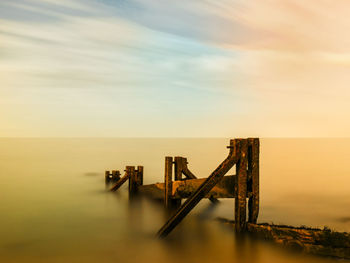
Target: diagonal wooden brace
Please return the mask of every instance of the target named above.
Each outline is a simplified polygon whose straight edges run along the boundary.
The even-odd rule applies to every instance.
[[[185,202],[175,213],[163,226],[158,232],[157,235],[158,237],[163,238],[167,236],[182,220],[200,201],[203,198],[207,195],[210,191],[238,161],[240,151],[241,141],[240,139],[230,140],[230,151],[228,156],[212,173],[204,182]]]
[[[126,171],[125,175],[109,190],[111,191],[115,191],[119,189],[129,178],[130,177],[130,173],[129,173]]]

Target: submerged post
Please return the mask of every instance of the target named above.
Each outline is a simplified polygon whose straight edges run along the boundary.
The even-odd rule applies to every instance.
[[[239,153],[239,159],[236,165],[236,180],[235,203],[235,228],[237,232],[243,231],[246,227],[246,213],[247,181],[247,165],[248,145],[246,139],[238,139],[241,147]]]

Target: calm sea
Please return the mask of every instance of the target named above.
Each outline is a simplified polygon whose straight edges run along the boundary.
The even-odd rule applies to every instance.
[[[337,260],[292,254],[271,244],[253,240],[236,240],[233,230],[212,219],[219,216],[233,219],[234,199],[223,200],[214,210],[207,201],[202,201],[173,232],[167,239],[161,241],[153,238],[166,219],[162,206],[144,199],[129,206],[126,185],[117,193],[105,192],[104,171],[115,169],[123,170],[126,165],[144,165],[144,184],[164,181],[164,156],[187,156],[190,170],[199,177],[207,177],[227,155],[229,139],[93,139],[4,139],[0,143],[0,262],[142,262],[296,262],[333,262]],[[326,226],[339,231],[350,231],[350,139],[261,139],[261,203],[259,221],[284,224],[320,227]]]

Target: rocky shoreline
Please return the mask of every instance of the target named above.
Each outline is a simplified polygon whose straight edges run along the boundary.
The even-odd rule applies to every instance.
[[[284,225],[278,225],[263,223],[255,224],[247,223],[247,229],[248,233],[258,238],[268,240],[287,248],[311,254],[342,259],[350,259],[350,233],[344,232],[336,232],[326,228],[322,229],[303,227],[296,227]],[[226,224],[234,226],[236,222],[222,218],[218,218],[219,221]]]

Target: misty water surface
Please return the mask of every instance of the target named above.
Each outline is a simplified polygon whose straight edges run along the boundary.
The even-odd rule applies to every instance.
[[[163,181],[165,155],[187,157],[191,171],[199,177],[207,177],[227,155],[229,139],[0,139],[0,262],[7,262],[258,262],[328,262],[336,260],[294,254],[264,242],[249,239],[237,240],[232,229],[214,220],[218,216],[234,219],[234,200],[224,200],[213,209],[208,201],[202,201],[167,239],[159,242],[154,235],[166,220],[162,205],[143,199],[129,206],[126,185],[115,195],[104,190],[104,170],[123,169],[127,165],[141,165],[145,167],[144,184]],[[261,139],[261,203],[259,221],[285,224],[321,227],[326,226],[339,231],[350,231],[350,152],[350,139]]]

